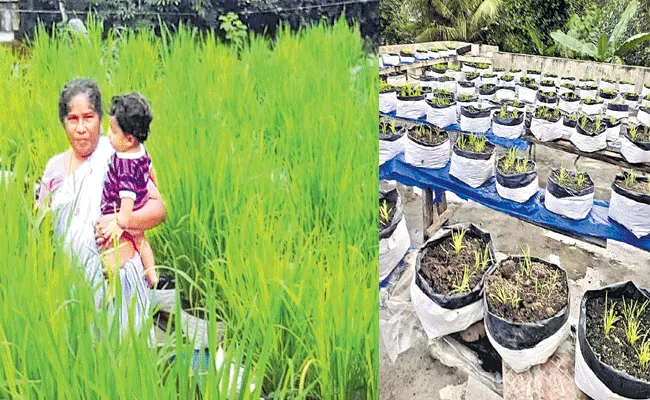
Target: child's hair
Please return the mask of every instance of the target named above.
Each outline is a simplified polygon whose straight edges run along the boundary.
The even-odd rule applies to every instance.
[[[115,116],[120,127],[125,134],[132,135],[141,143],[147,139],[149,132],[150,124],[153,118],[149,104],[145,98],[139,92],[133,92],[128,94],[113,97],[111,106],[109,112],[109,116]]]

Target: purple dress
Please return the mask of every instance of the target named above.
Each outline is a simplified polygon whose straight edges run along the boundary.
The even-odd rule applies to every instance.
[[[127,153],[115,152],[112,157],[103,190],[101,208],[102,215],[111,214],[120,210],[121,198],[126,197],[134,199],[134,211],[139,209],[145,204],[148,199],[148,195],[147,184],[150,178],[151,161],[142,144],[136,153]]]

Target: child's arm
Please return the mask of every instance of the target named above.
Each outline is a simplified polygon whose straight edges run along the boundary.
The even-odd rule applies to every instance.
[[[134,199],[127,197],[122,197],[121,200],[120,210],[117,216],[117,224],[120,228],[124,230],[128,230],[130,226],[130,222],[133,210],[134,204]]]

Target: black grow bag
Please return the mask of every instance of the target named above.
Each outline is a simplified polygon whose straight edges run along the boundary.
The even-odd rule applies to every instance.
[[[485,277],[491,272],[495,265],[494,259],[496,259],[492,241],[490,234],[482,230],[473,224],[469,224],[465,236],[479,238],[483,240],[488,246],[490,256],[492,263],[487,267],[481,279],[471,291],[467,293],[458,293],[448,296],[435,293],[431,287],[425,279],[421,277],[420,268],[422,259],[429,249],[436,246],[444,239],[452,235],[452,230],[446,231],[441,237],[426,243],[418,254],[415,272],[415,283],[429,298],[439,306],[446,309],[458,309],[474,303],[481,299]]]
[[[384,94],[394,92],[397,90],[394,88],[390,88],[388,89],[380,90],[379,92],[380,94]]]
[[[387,133],[385,134],[381,133],[380,129],[379,140],[380,140],[392,142],[397,140],[401,138],[405,133],[406,132],[406,128],[401,126],[396,125],[396,128],[400,128],[396,130],[394,134],[390,129],[387,129]],[[391,125],[387,124],[385,124],[389,126]]]
[[[628,101],[638,101],[639,99],[639,94],[633,93],[623,93],[623,98]]]
[[[495,84],[484,84],[479,87],[479,94],[482,95],[492,95],[496,93],[497,87]]]
[[[614,99],[617,97],[617,93],[610,93],[604,92],[601,90],[598,95],[603,99],[610,100]]]
[[[571,102],[571,103],[580,101],[582,99],[578,96],[575,98],[570,98],[568,97],[568,93],[564,93],[560,95],[560,99],[561,99],[566,102]]]
[[[617,179],[615,179],[612,185],[612,190],[620,195],[639,203],[650,205],[650,195],[646,193],[642,194],[628,190],[625,186],[621,186],[617,184]],[[643,176],[639,176],[635,178],[637,181],[648,182],[648,177]],[[616,178],[619,178],[625,180],[625,175],[621,174],[617,174]]]
[[[459,149],[456,141],[453,147],[453,151],[455,154],[464,158],[476,160],[489,160],[493,154],[495,149],[495,145],[491,143],[486,141],[485,147],[486,153],[477,153]]]
[[[557,101],[557,94],[555,93],[541,92],[541,91],[537,93],[536,98],[539,101],[545,104],[555,104]]]
[[[499,113],[497,111],[493,116],[493,122],[499,125],[508,126],[516,126],[522,124],[524,120],[524,115],[523,113],[519,113],[517,118],[501,118]]]
[[[620,104],[608,103],[607,105],[607,109],[612,111],[627,112],[629,111],[629,105],[625,104]]]
[[[408,134],[407,138],[412,141],[422,146],[433,148],[439,147],[439,146],[443,145],[446,141],[446,140],[441,143],[433,144],[426,142],[424,142],[417,137],[413,134],[411,133],[418,129],[418,126],[414,126],[408,130]],[[447,130],[441,129],[445,137],[449,138],[449,134]],[[425,125],[425,129],[429,129],[431,130],[434,129],[430,127],[430,125]]]
[[[461,115],[466,117],[469,118],[486,118],[490,116],[491,112],[489,109],[477,109],[477,111],[473,112],[466,107],[467,106],[462,106],[461,109]]]
[[[402,96],[398,94],[397,97],[398,100],[403,101],[420,101],[425,99],[427,95],[423,94],[418,96]]]
[[[564,115],[563,118],[563,125],[570,128],[575,128],[577,124],[577,121],[569,119],[568,116],[569,115]]]
[[[413,53],[402,51],[400,51],[399,55],[402,57],[415,57],[415,53],[413,51]]]
[[[379,197],[380,203],[386,200],[388,207],[395,210],[389,225],[384,229],[379,231],[379,239],[386,239],[390,237],[403,217],[401,207],[397,207],[399,196],[397,189],[393,189],[385,192],[380,190]]]
[[[620,125],[622,121],[619,119],[620,120],[616,120],[612,123],[609,118],[607,118],[602,121],[605,122],[606,128],[611,128],[616,127]]]
[[[515,189],[522,188],[527,186],[537,178],[536,165],[533,160],[528,160],[529,165],[531,162],[533,166],[533,171],[522,173],[517,173],[510,175],[506,175],[501,172],[498,167],[495,168],[496,172],[496,181],[502,186],[511,189]],[[499,161],[497,159],[497,166]]]
[[[650,142],[646,142],[636,141],[633,140],[629,133],[629,131],[627,131],[622,135],[625,137],[637,147],[645,151],[650,151]]]
[[[487,299],[489,294],[486,291],[483,297],[485,309],[485,326],[494,340],[502,346],[511,350],[516,350],[529,349],[534,347],[540,342],[548,338],[554,334],[568,321],[570,306],[570,299],[568,295],[568,284],[566,272],[558,266],[535,257],[531,257],[531,261],[544,264],[557,270],[564,285],[567,292],[567,303],[565,307],[552,317],[533,323],[515,322],[506,320],[492,313],[489,308]],[[514,259],[518,261],[519,257],[514,257],[510,256],[505,260]],[[491,272],[499,268],[496,266]]]
[[[475,84],[474,82],[466,81],[459,81],[458,84],[463,87],[466,88],[471,88],[475,86]]]
[[[643,399],[650,398],[650,383],[641,380],[630,375],[625,372],[619,371],[604,363],[599,360],[594,353],[593,349],[586,338],[585,330],[586,328],[586,307],[589,300],[604,296],[607,291],[609,300],[622,298],[638,300],[642,302],[650,299],[650,294],[645,290],[638,287],[631,281],[626,282],[621,282],[596,290],[589,290],[585,292],[580,305],[580,313],[578,327],[577,338],[580,348],[580,352],[587,366],[602,383],[613,392],[621,396],[632,399]]]
[[[436,77],[428,75],[422,75],[419,77],[419,81],[424,82],[429,82],[436,81]]]
[[[606,123],[602,123],[599,131],[593,134],[586,131],[578,124],[576,125],[576,129],[579,134],[584,135],[590,137],[594,137],[599,135],[603,133],[607,128],[607,127]]]
[[[553,179],[553,175],[558,169],[552,168],[547,178],[547,182],[546,191],[552,195],[557,198],[578,197],[594,193],[595,186],[592,180],[589,175],[585,173],[587,180],[587,185],[582,189],[578,190],[562,186],[561,186]],[[576,173],[573,171],[566,171],[571,177]]]
[[[430,99],[426,99],[426,102],[430,107],[438,109],[442,109],[456,106],[456,102],[454,101],[452,101],[448,104],[444,105],[435,103],[435,102]]]

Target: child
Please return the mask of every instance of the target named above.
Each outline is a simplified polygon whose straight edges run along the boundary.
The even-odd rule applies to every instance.
[[[136,91],[129,94],[113,97],[109,113],[110,119],[109,140],[116,153],[112,157],[102,196],[102,202],[101,211],[103,215],[118,213],[112,237],[120,243],[132,241],[140,255],[144,268],[145,276],[150,287],[155,288],[158,280],[154,265],[154,259],[153,252],[142,231],[137,231],[130,234],[123,231],[128,229],[132,211],[140,209],[148,199],[147,184],[150,178],[155,183],[155,177],[151,168],[151,161],[142,143],[147,139],[152,118],[150,107],[146,99]],[[105,245],[111,247],[112,240]]]

